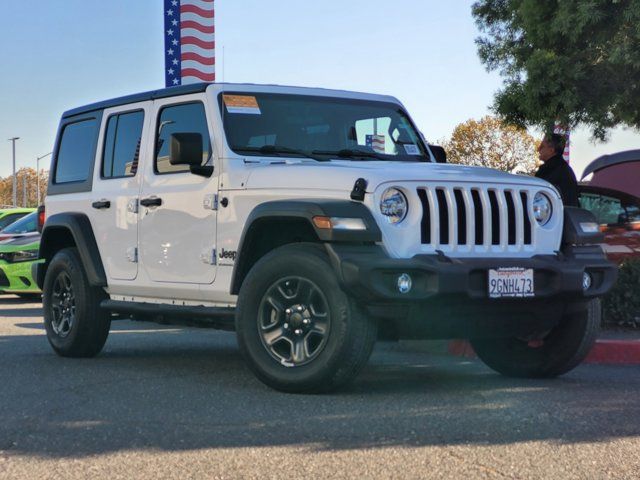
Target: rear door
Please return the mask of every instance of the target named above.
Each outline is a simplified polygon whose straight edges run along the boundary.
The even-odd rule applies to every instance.
[[[102,121],[101,134],[99,138],[97,160],[94,175],[90,213],[91,221],[107,276],[111,279],[122,280],[134,280],[138,273],[137,253],[138,231],[138,199],[141,183],[141,159],[146,158],[146,142],[151,102],[144,102],[105,110]]]

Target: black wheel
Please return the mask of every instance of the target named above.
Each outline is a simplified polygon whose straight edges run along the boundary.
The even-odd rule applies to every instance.
[[[45,328],[49,342],[58,355],[69,357],[91,357],[97,355],[104,345],[110,329],[110,315],[99,307],[101,301],[107,297],[102,288],[90,287],[83,265],[75,248],[67,248],[58,252],[52,259],[45,276],[43,288],[43,307]]]
[[[557,326],[541,335],[528,338],[471,339],[471,343],[479,358],[492,369],[507,376],[531,378],[548,378],[561,375],[571,370],[581,363],[594,345],[601,324],[601,304],[597,298],[589,302],[584,310],[566,315]]]
[[[312,244],[294,244],[275,249],[257,262],[244,281],[239,295],[236,313],[236,327],[240,348],[251,369],[262,382],[278,390],[290,392],[326,392],[343,385],[356,376],[370,356],[376,337],[376,323],[364,315],[359,306],[343,292],[323,250]]]

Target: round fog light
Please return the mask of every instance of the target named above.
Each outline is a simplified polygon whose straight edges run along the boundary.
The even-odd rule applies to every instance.
[[[592,286],[592,279],[591,275],[587,272],[584,272],[582,282],[583,290],[586,291]]]
[[[397,284],[398,290],[401,294],[405,294],[409,292],[411,290],[412,286],[412,280],[409,274],[404,273],[400,275],[399,275],[397,280]]]

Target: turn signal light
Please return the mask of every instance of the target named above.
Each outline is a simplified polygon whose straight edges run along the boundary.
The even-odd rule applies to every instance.
[[[360,218],[327,217],[325,216],[313,216],[313,222],[316,227],[320,229],[346,230],[353,231],[363,231],[367,229],[365,222]]]

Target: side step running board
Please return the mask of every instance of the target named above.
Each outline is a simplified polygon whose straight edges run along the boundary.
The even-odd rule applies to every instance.
[[[235,329],[234,321],[235,309],[226,307],[213,307],[160,304],[140,302],[133,302],[110,300],[103,300],[99,306],[103,309],[115,313],[130,316],[135,320],[152,321],[164,324],[174,324],[231,330]]]

